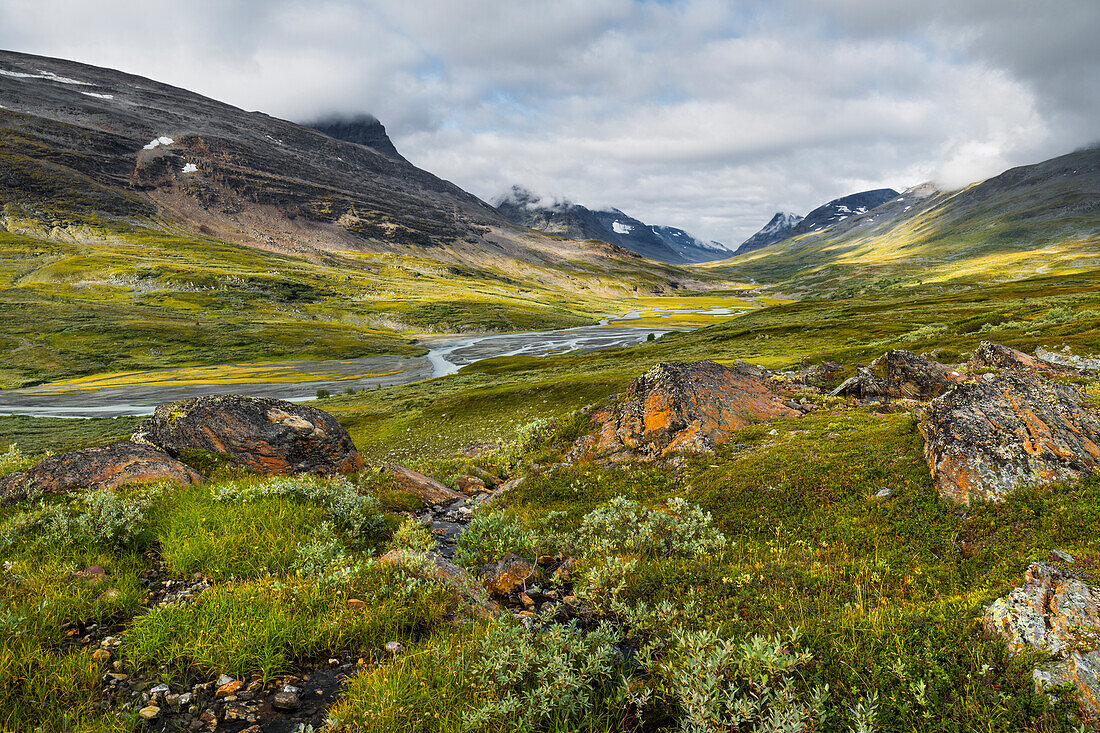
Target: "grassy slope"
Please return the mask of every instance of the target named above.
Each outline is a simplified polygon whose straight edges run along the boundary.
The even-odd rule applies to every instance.
[[[807,292],[848,297],[897,284],[1006,281],[1044,274],[1089,272],[1100,264],[1100,191],[1097,186],[1100,152],[1091,149],[1014,170],[957,192],[939,192],[923,200],[913,194],[818,233],[806,234],[708,267],[716,273],[749,275],[763,282],[778,283]]]

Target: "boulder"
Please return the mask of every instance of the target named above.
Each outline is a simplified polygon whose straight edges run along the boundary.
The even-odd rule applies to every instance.
[[[842,366],[834,362],[825,361],[820,363],[801,366],[795,375],[797,380],[808,386],[820,389],[832,384],[834,379],[844,371]]]
[[[1068,371],[1059,366],[1038,359],[1016,349],[989,341],[980,343],[970,363],[972,367],[981,368],[994,368],[1000,370],[1009,370],[1039,372],[1063,372]]]
[[[876,359],[866,368],[859,368],[856,376],[847,380],[835,389],[831,394],[857,397],[863,399],[890,398],[902,398],[926,400],[940,396],[950,388],[963,382],[964,376],[957,370],[910,351],[902,350],[891,350]]]
[[[691,363],[660,363],[632,382],[622,404],[597,411],[592,417],[603,423],[599,446],[600,453],[630,452],[647,455],[666,455],[679,451],[710,451],[715,444],[725,442],[731,432],[753,423],[773,418],[798,416],[803,413],[779,393],[780,383],[767,370],[742,362],[726,367],[711,360]]]
[[[502,598],[525,590],[527,582],[540,574],[539,570],[529,562],[512,553],[508,553],[494,563],[489,563],[478,570],[477,575],[488,592],[495,597]]]
[[[487,487],[485,481],[479,477],[467,475],[460,475],[455,481],[455,486],[458,491],[467,496],[473,496],[485,492]]]
[[[92,489],[111,489],[124,484],[166,481],[185,486],[201,483],[206,479],[195,470],[153,447],[128,441],[120,441],[109,445],[79,450],[48,457],[35,466],[0,478],[0,503],[6,504],[44,493],[64,493]]]
[[[985,608],[983,624],[988,632],[1005,638],[1011,654],[1027,648],[1035,648],[1055,656],[1055,661],[1035,670],[1035,680],[1043,685],[1070,684],[1077,688],[1083,712],[1087,717],[1100,718],[1100,588],[1087,585],[1073,574],[1044,563],[1035,563],[1026,570],[1025,584]]]
[[[987,374],[973,384],[962,385],[931,402],[920,427],[926,441],[924,453],[938,493],[956,501],[968,503],[972,499],[999,500],[1019,487],[1030,484],[1078,479],[1100,465],[1100,421],[1083,408],[1081,395],[1075,388],[1050,382],[1035,374],[1010,370],[998,375]]]
[[[177,458],[189,448],[226,455],[237,465],[264,474],[307,474],[332,475],[361,469],[364,463],[346,430],[327,412],[311,407],[274,399],[229,395],[198,397],[159,406],[153,416],[141,423],[132,439],[155,446]]]
[[[385,471],[389,473],[397,479],[400,489],[416,496],[427,505],[436,506],[449,503],[464,498],[464,494],[460,493],[425,475],[403,466],[395,464],[391,464],[384,467]]]

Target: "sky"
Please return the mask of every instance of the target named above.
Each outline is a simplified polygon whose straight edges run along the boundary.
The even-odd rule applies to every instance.
[[[239,106],[302,122],[330,115],[372,114],[381,120],[405,158],[491,202],[517,183],[542,195],[600,208],[613,206],[650,224],[675,226],[735,246],[780,210],[803,214],[831,198],[876,187],[903,188],[930,180],[952,189],[1021,166],[1100,142],[1100,0],[376,0],[145,0],[0,0],[0,47],[107,66],[173,84]]]

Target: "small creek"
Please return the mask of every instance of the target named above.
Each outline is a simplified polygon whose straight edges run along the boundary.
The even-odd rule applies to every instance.
[[[52,384],[0,391],[0,415],[78,418],[151,414],[157,405],[194,396],[213,394],[244,394],[295,401],[315,399],[318,388],[334,393],[408,383],[453,374],[462,367],[486,358],[521,355],[542,356],[633,345],[645,341],[651,333],[658,337],[671,331],[692,330],[675,322],[679,315],[700,315],[731,318],[749,312],[752,307],[737,307],[752,302],[737,298],[738,306],[697,309],[656,309],[604,316],[597,325],[545,331],[492,334],[434,341],[428,354],[420,357],[377,356],[342,360],[275,362],[269,364],[221,365],[225,371],[242,370],[243,376],[230,382],[215,378],[208,381],[175,367],[98,378],[93,381]],[[644,319],[645,326],[630,326],[630,322]]]

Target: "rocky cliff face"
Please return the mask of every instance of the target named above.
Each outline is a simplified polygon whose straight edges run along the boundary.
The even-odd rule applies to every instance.
[[[397,155],[380,124],[365,119],[322,122],[323,132],[256,112],[249,112],[187,91],[129,74],[56,59],[0,51],[0,198],[37,218],[81,221],[92,213],[103,219],[158,215],[225,240],[296,253],[354,249],[421,249],[484,247],[489,227],[512,228],[493,208],[454,185],[417,168]]]

